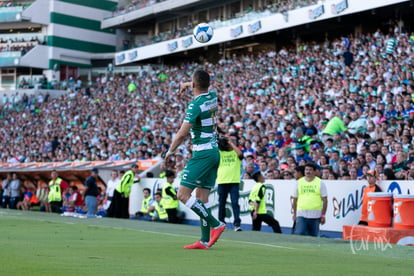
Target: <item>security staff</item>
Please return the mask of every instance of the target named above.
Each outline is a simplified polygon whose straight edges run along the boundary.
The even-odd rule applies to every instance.
[[[304,235],[319,236],[319,224],[325,224],[325,216],[327,208],[327,190],[325,185],[318,176],[316,178],[317,168],[315,163],[310,162],[305,165],[305,176],[299,179],[292,195],[293,199],[293,220],[296,221],[296,229],[295,234]]]
[[[274,233],[281,233],[281,229],[278,221],[268,214],[267,214],[265,198],[266,188],[263,183],[265,179],[261,172],[255,172],[252,177],[256,183],[252,189],[249,196],[249,202],[252,219],[252,231],[260,231],[262,222],[264,222],[272,227]]]
[[[218,141],[218,145],[220,154],[220,164],[217,173],[217,178],[219,202],[218,219],[225,223],[227,198],[230,193],[230,196],[233,213],[233,223],[235,231],[242,231],[240,226],[241,222],[240,216],[239,195],[239,188],[241,176],[241,161],[243,158],[243,153],[235,144],[236,141],[231,141],[232,138],[220,137]]]
[[[152,220],[153,212],[150,212],[150,207],[152,206],[153,202],[153,200],[151,196],[151,191],[149,188],[145,188],[144,187],[143,192],[144,199],[142,200],[141,207],[140,211],[139,211],[135,214],[135,218],[137,219],[144,220]]]
[[[153,217],[152,216],[152,220],[156,221],[160,221],[167,222],[168,220],[168,214],[165,209],[164,203],[164,199],[162,197],[161,193],[157,192],[154,196],[155,201],[150,211],[155,211],[155,213]]]
[[[132,185],[134,182],[135,174],[139,173],[138,172],[138,167],[135,163],[122,177],[121,181],[115,189],[113,198],[110,206],[107,211],[108,217],[123,218],[129,218],[129,197]],[[137,180],[140,180],[139,175]]]
[[[54,170],[50,173],[52,178],[49,182],[49,186],[48,187],[49,191],[48,196],[48,201],[50,205],[50,210],[55,213],[59,213],[63,212],[61,210],[63,202],[62,197],[62,193],[69,187],[66,182],[59,177],[57,172],[58,171]]]
[[[168,222],[173,223],[178,223],[179,221],[177,215],[177,211],[179,204],[179,202],[177,198],[177,194],[172,184],[173,184],[175,178],[175,174],[172,170],[167,170],[166,173],[166,181],[163,185],[162,192],[162,199],[164,208],[168,215]]]

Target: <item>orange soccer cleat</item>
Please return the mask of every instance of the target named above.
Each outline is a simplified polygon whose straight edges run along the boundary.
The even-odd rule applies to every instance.
[[[210,240],[208,244],[209,248],[210,247],[215,244],[223,232],[225,230],[226,226],[223,222],[222,224],[215,228],[213,228],[211,229]]]
[[[198,241],[193,244],[184,246],[184,249],[208,249],[206,250],[210,249],[209,247],[204,244],[204,243],[199,240],[200,241]]]

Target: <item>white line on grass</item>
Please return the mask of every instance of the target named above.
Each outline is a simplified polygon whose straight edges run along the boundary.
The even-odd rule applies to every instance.
[[[275,245],[269,244],[259,243],[243,241],[236,240],[232,240],[230,241],[234,243],[234,242],[238,243],[255,245],[269,247],[284,249],[295,250],[297,249],[295,248],[288,247]],[[181,234],[163,233],[165,232],[150,231],[146,230],[136,229],[137,231],[149,233],[167,235],[167,236],[186,237],[195,237],[193,236],[192,236]],[[220,239],[220,241],[222,241],[226,242],[227,240],[224,239]]]
[[[235,242],[242,243],[256,245],[264,246],[269,247],[285,249],[293,250],[297,250],[296,248],[281,246],[269,244],[258,243],[252,242],[241,241],[237,241]]]
[[[110,228],[118,230],[130,230],[148,233],[159,234],[168,236],[181,237],[186,237],[197,238],[196,236],[192,236],[183,234],[178,234],[162,232],[139,229],[124,227],[104,225],[90,224],[84,224],[87,225],[93,226],[97,227]],[[296,248],[289,247],[269,244],[252,242],[235,240],[231,240],[234,244],[234,242],[244,244],[248,244],[260,246],[276,248],[292,250],[296,250]],[[58,223],[71,224],[76,224],[75,222],[71,221],[54,220],[52,221]],[[49,222],[52,220],[41,218],[42,219],[36,218],[32,218],[41,221],[45,221]],[[0,216],[5,215],[10,215],[9,213],[0,211]],[[17,212],[12,215],[19,215],[19,216],[23,215],[23,213],[19,212]],[[225,242],[230,241],[230,240],[221,239],[220,241],[224,241]]]

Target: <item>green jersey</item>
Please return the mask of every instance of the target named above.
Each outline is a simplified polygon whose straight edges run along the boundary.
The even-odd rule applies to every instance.
[[[191,133],[192,144],[193,146],[193,151],[200,151],[212,149],[217,149],[217,119],[216,115],[218,108],[217,95],[213,92],[206,92],[208,93],[201,94],[194,98],[194,100],[190,102],[187,111],[184,121],[192,124]]]
[[[396,44],[397,42],[395,38],[389,38],[386,42],[386,50],[385,48],[386,53],[392,55],[394,53]]]
[[[327,134],[333,136],[335,133],[342,132],[346,131],[347,129],[344,124],[344,123],[341,118],[340,118],[336,116],[331,119],[330,119],[325,128],[322,132],[323,134]]]

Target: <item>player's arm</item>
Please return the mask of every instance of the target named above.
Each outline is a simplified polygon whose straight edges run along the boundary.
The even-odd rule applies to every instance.
[[[181,126],[174,139],[170,147],[170,148],[165,157],[166,160],[168,160],[169,156],[173,155],[175,151],[183,142],[186,138],[192,126],[193,125],[189,123],[185,121],[184,121]]]
[[[192,82],[184,82],[180,84],[179,90],[179,94],[181,94],[185,92],[190,88],[191,88],[192,84]]]

